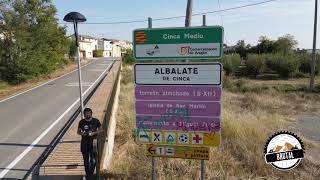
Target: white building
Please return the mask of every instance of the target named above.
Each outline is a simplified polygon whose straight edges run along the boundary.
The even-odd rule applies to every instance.
[[[103,57],[112,57],[112,41],[104,38],[100,39],[98,41],[98,48],[99,50],[103,50]]]
[[[80,57],[83,58],[93,58],[93,50],[97,50],[98,48],[98,40],[93,37],[86,35],[79,35],[79,39],[80,53]]]

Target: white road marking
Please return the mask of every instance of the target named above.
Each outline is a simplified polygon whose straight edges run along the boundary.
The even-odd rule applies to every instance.
[[[72,83],[68,83],[63,86],[72,87],[78,87],[79,85],[79,83],[77,82],[70,82]],[[84,82],[83,81],[82,86],[90,86],[94,83],[90,82]]]
[[[89,69],[88,71],[98,72],[106,70],[104,69]]]
[[[72,71],[59,77],[53,79],[49,81],[39,85],[30,89],[17,94],[9,97],[2,100],[0,100],[0,103],[10,99],[16,97],[20,95],[28,92],[40,87],[50,83],[51,82],[61,78],[74,72],[78,70],[76,69]],[[83,68],[91,64],[97,60],[95,60],[91,62],[90,63],[83,66],[80,68]]]
[[[37,137],[22,153],[18,156],[7,166],[5,168],[0,174],[0,179],[2,179],[14,166],[22,160],[24,156],[28,154],[39,142],[57,123],[59,123],[64,116],[78,103],[80,98],[78,98],[65,112],[60,115],[58,119],[53,122],[50,126]],[[109,68],[111,64],[108,67],[96,80],[84,93],[83,96],[89,92],[89,91],[98,81],[108,69]]]

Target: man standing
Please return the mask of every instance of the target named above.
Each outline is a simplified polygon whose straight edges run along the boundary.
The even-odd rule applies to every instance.
[[[92,118],[92,110],[89,108],[85,108],[83,114],[84,112],[84,115],[85,119],[80,120],[77,133],[82,136],[81,141],[81,150],[83,157],[86,175],[86,179],[89,180],[92,178],[95,169],[96,163],[96,154],[93,149],[93,141],[102,130],[101,129],[101,124],[98,119],[94,118]]]

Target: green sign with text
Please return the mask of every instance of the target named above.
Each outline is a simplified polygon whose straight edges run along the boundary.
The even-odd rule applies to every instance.
[[[221,59],[223,52],[223,35],[224,31],[222,26],[206,26],[204,27],[173,28],[165,28],[143,29],[137,29],[133,31],[134,53],[135,59],[140,60],[168,59]]]

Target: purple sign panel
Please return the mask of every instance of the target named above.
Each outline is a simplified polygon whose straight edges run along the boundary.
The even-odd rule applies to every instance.
[[[137,116],[136,117],[136,125],[138,129],[153,129],[166,130],[187,131],[199,131],[212,132],[216,132],[220,131],[220,118],[208,117],[194,117],[172,116],[155,116],[143,115],[139,115]]]
[[[164,101],[136,101],[136,114],[139,115],[176,115],[188,117],[195,116],[200,117],[198,116],[207,117],[213,117],[220,116],[220,102],[198,102],[194,101],[190,102],[184,102]]]
[[[201,85],[179,86],[147,86],[149,85],[144,86],[140,85],[135,87],[135,94],[136,100],[172,100],[195,101],[220,101],[221,95],[221,87],[219,86],[205,86]]]

